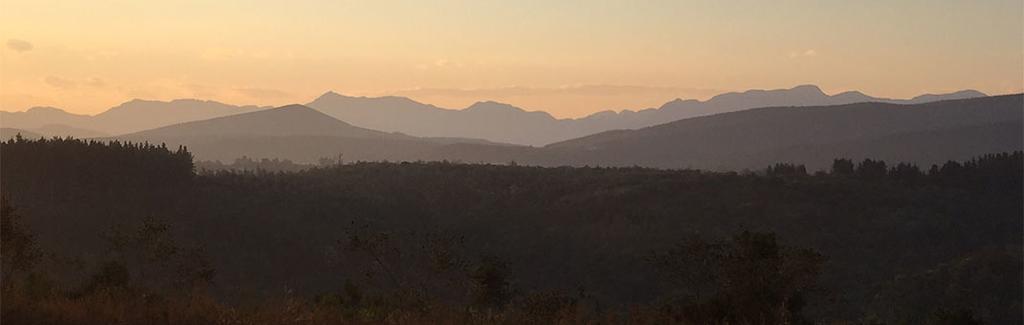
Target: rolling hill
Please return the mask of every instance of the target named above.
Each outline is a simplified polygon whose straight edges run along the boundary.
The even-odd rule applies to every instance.
[[[211,136],[216,137],[239,136],[293,136],[297,135],[330,136],[360,138],[410,138],[405,136],[391,134],[353,126],[317,111],[301,105],[291,105],[270,109],[204,120],[182,123],[121,136],[127,138],[138,137],[147,138],[180,137],[186,136],[193,137]]]
[[[832,106],[798,107],[770,107],[692,118],[636,130],[611,131],[549,145],[543,148],[543,154],[532,156],[529,162],[547,165],[566,165],[643,166],[667,168],[692,168],[726,170],[762,168],[773,162],[791,162],[805,164],[812,168],[824,168],[836,157],[865,158],[869,157],[929,164],[999,151],[1022,150],[1022,94],[905,105],[878,103],[862,103]]]
[[[282,158],[304,163],[312,163],[323,157],[336,157],[343,154],[343,159],[372,161],[383,160],[415,160],[426,152],[445,146],[464,143],[491,146],[502,148],[507,146],[474,139],[450,138],[422,138],[396,133],[388,133],[354,126],[302,105],[291,105],[276,108],[198,121],[177,124],[114,137],[121,140],[156,143],[164,143],[170,146],[185,145],[200,159],[228,161],[244,156],[259,158]]]

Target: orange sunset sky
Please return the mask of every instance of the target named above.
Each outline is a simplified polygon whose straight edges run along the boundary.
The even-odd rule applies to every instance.
[[[55,106],[75,113],[94,114],[133,98],[153,99],[200,98],[235,104],[277,105],[308,102],[328,90],[359,96],[402,95],[443,107],[461,108],[480,100],[497,100],[533,110],[545,110],[558,117],[576,117],[607,109],[636,109],[657,106],[676,97],[704,99],[721,92],[750,89],[787,88],[801,84],[817,84],[830,93],[856,89],[874,96],[900,98],[972,88],[991,94],[1020,93],[1024,87],[1024,6],[1021,0],[953,1],[342,1],[112,1],[0,0],[0,56],[0,110],[19,111],[35,106]]]

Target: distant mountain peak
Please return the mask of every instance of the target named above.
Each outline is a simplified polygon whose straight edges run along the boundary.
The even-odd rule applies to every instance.
[[[491,111],[506,111],[525,112],[525,110],[515,106],[509,104],[493,101],[479,101],[464,109],[470,111],[478,110]]]
[[[805,84],[803,85],[798,85],[788,90],[792,91],[807,92],[824,94],[824,93],[819,86],[811,84]]]
[[[68,113],[64,110],[59,108],[48,106],[35,106],[37,107],[32,107],[27,110],[25,111],[27,112],[42,113]]]
[[[126,137],[150,136],[155,137],[209,136],[333,136],[365,138],[387,136],[384,132],[360,128],[334,118],[308,106],[297,104],[292,104],[284,106],[203,120],[182,123],[126,135]]]
[[[138,107],[144,105],[154,104],[171,103],[175,102],[182,103],[188,101],[185,99],[176,99],[169,101],[152,100],[146,99],[134,98],[109,109],[108,111],[112,111],[132,107]]]
[[[867,95],[862,92],[854,90],[850,90],[852,91],[847,91],[834,95],[835,96],[861,96],[868,97]]]
[[[198,103],[205,104],[216,104],[227,105],[216,101],[192,98],[184,98],[172,99],[168,101],[147,99],[134,98],[117,106],[110,109],[129,107],[138,107],[139,105],[156,104],[156,105],[163,104],[194,104]]]
[[[693,99],[686,99],[686,100],[679,98],[677,98],[673,100],[665,103],[661,105],[658,109],[673,107],[681,106],[686,104],[695,103],[699,103],[700,101]]]
[[[328,90],[328,91],[317,97],[317,98],[313,100],[315,101],[340,98],[352,98],[352,97],[341,94],[332,90]]]
[[[869,96],[859,91],[848,91],[837,94],[830,96],[841,103],[867,102],[877,101],[880,99]]]
[[[117,107],[124,106],[131,104],[150,103],[156,103],[161,101],[155,100],[144,99],[138,98],[132,98],[132,99],[121,104]]]
[[[290,104],[269,109],[245,113],[231,116],[221,117],[223,119],[229,119],[234,116],[246,116],[257,117],[261,116],[268,117],[273,117],[271,116],[294,118],[317,119],[330,120],[339,124],[349,125],[349,123],[337,119],[317,110],[305,105],[299,104]]]
[[[348,96],[332,91],[328,91],[307,104],[307,105],[319,110],[324,107],[337,107],[356,111],[367,108],[380,109],[387,107],[401,107],[416,106],[433,107],[435,106],[420,103],[407,97],[397,96],[368,97],[364,96]]]
[[[752,89],[741,92],[730,92],[717,95],[708,100],[707,102],[727,101],[736,100],[754,100],[762,98],[765,96],[778,96],[783,95],[796,96],[804,98],[812,97],[819,98],[828,96],[816,85],[805,84],[796,86],[788,89],[773,89],[769,90],[761,89]]]
[[[827,96],[821,89],[819,86],[811,84],[803,84],[805,85],[800,85],[787,89],[752,89],[741,92],[731,92],[722,94],[712,97],[711,101],[718,98],[732,97],[744,95],[751,95],[771,93],[785,93],[805,95]]]

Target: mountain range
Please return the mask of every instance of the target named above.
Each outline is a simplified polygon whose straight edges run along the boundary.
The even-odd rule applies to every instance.
[[[306,163],[329,157],[333,158],[341,155],[344,159],[369,161],[384,160],[412,160],[425,155],[425,151],[455,143],[462,143],[501,147],[505,145],[474,139],[416,137],[398,133],[391,133],[357,127],[303,105],[290,105],[281,107],[197,121],[188,122],[107,138],[135,142],[163,143],[172,146],[187,146],[199,159],[229,161],[241,157],[278,157]]]
[[[769,106],[820,106],[867,102],[914,104],[933,101],[981,97],[986,94],[971,90],[939,95],[924,95],[904,100],[871,97],[855,91],[828,96],[816,86],[804,85],[789,89],[759,90],[722,94],[705,101],[675,99],[659,107],[640,110],[606,111],[575,119],[558,119],[545,112],[525,110],[511,105],[489,101],[479,102],[460,110],[443,108],[418,102],[404,97],[353,97],[327,92],[306,105],[355,126],[388,132],[397,132],[420,137],[457,138],[455,142],[473,138],[502,143],[539,146],[610,130],[642,128],[687,118]],[[0,124],[6,128],[14,128],[48,136],[100,137],[126,134],[181,123],[262,110],[270,107],[228,105],[212,101],[181,99],[167,102],[140,100],[132,100],[94,116],[73,114],[53,107],[36,107],[23,112],[0,112]]]
[[[228,105],[210,101],[178,100],[167,102],[133,100],[94,116],[71,114],[55,108],[39,107],[23,112],[0,114],[0,136],[6,139],[19,133],[27,137],[66,135],[102,139],[114,139],[187,146],[200,160],[230,161],[238,157],[281,158],[307,164],[338,155],[349,161],[384,161],[437,160],[490,163],[516,163],[544,166],[633,166],[719,170],[759,169],[776,162],[802,163],[813,169],[826,168],[835,157],[870,158],[930,165],[994,152],[1023,150],[1024,112],[1021,94],[988,97],[972,90],[940,95],[924,95],[905,100],[874,98],[854,91],[828,96],[815,86],[800,86],[790,89],[721,94],[706,101],[675,100],[658,107],[639,111],[604,112],[577,119],[557,119],[544,112],[532,112],[498,102],[479,102],[460,110],[445,109],[400,97],[351,97],[328,92],[307,105],[290,105],[276,108]]]
[[[717,170],[733,170],[761,168],[775,162],[788,162],[804,164],[813,169],[824,169],[837,157],[912,162],[922,165],[939,164],[949,160],[964,160],[986,153],[1022,150],[1024,127],[1024,97],[1020,94],[944,101],[907,105],[871,102],[829,106],[795,107],[767,107],[685,119],[641,129],[609,131],[545,146],[540,154],[524,162],[548,165],[567,165],[640,166],[670,168],[693,168]]]
[[[659,107],[640,110],[604,111],[576,119],[557,119],[547,113],[538,111],[530,112],[514,106],[490,101],[478,102],[461,110],[446,109],[400,97],[352,97],[329,92],[312,101],[309,106],[341,120],[373,129],[401,132],[421,136],[456,136],[485,139],[492,141],[537,146],[570,139],[608,130],[641,128],[687,118],[761,107],[780,106],[825,106],[864,102],[874,102],[898,104],[915,104],[933,101],[982,97],[987,95],[973,90],[967,90],[938,95],[923,95],[905,100],[871,97],[855,91],[828,96],[818,86],[804,85],[789,89],[767,90],[752,90],[717,95],[706,101],[676,99]]]
[[[996,152],[1023,150],[1024,96],[1019,94],[912,104],[896,104],[872,102],[825,106],[758,108],[690,118],[634,130],[613,130],[539,147],[502,144],[469,139],[417,137],[399,133],[390,133],[357,127],[306,106],[296,105],[174,125],[116,137],[123,140],[156,142],[187,146],[199,159],[228,161],[241,156],[260,158],[285,158],[311,164],[320,158],[342,156],[349,161],[388,160],[392,161],[443,160],[476,163],[516,163],[543,166],[631,166],[717,170],[759,169],[777,162],[803,164],[814,170],[826,169],[835,158],[844,157],[858,160],[867,158],[916,163],[925,166]]]
[[[100,137],[141,131],[184,122],[200,120],[266,109],[271,107],[229,105],[217,102],[191,99],[180,99],[169,101],[156,101],[136,99],[116,106],[96,115],[84,115],[69,113],[61,109],[52,107],[34,107],[22,112],[0,112],[0,123],[3,127],[27,130],[47,136],[73,136],[83,138]]]

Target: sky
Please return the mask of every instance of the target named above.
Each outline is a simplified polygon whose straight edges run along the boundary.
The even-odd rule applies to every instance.
[[[606,1],[602,0],[560,1],[359,1],[329,0],[114,1],[0,0],[0,110],[19,111],[35,106],[55,106],[74,113],[95,114],[134,98],[161,100],[180,98],[210,99],[233,104],[279,105],[308,102],[327,91],[356,96],[400,95],[447,108],[462,108],[481,100],[503,101],[530,110],[545,110],[557,117],[577,117],[598,111],[656,107],[674,98],[703,99],[725,91],[786,88],[813,83],[830,93],[856,89],[878,97],[906,98],[922,94],[974,89],[993,94],[1024,92],[1024,5],[1021,0],[791,1]]]

